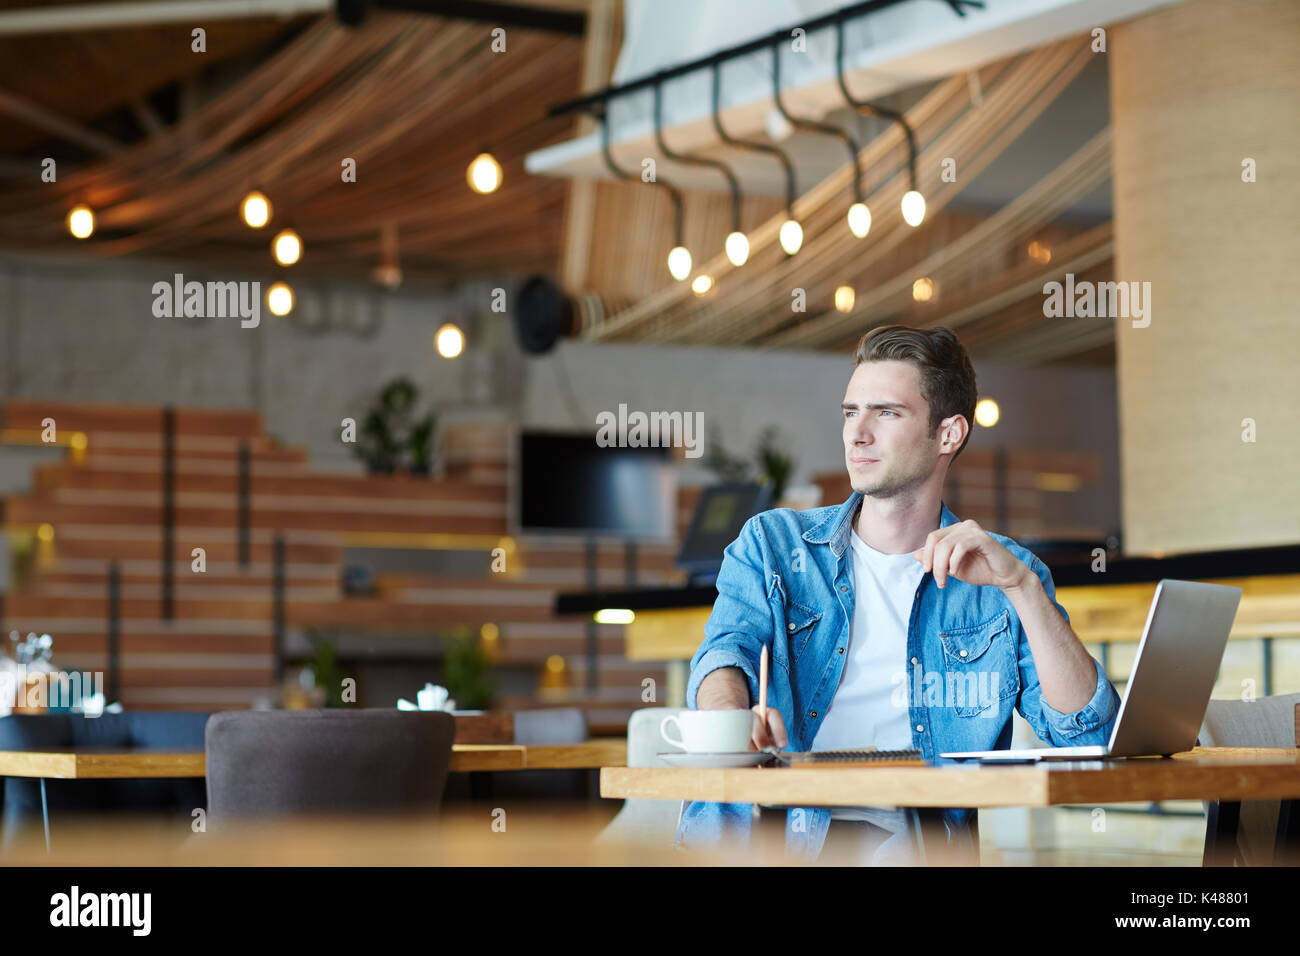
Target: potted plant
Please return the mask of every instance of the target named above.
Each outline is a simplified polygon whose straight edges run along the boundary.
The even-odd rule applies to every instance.
[[[412,474],[430,474],[437,417],[431,412],[414,421],[414,410],[420,390],[408,378],[398,378],[388,384],[380,393],[377,406],[368,413],[362,425],[360,439],[354,446],[354,454],[365,461],[371,474],[390,474],[404,466]]]
[[[465,629],[459,628],[447,635],[443,682],[461,710],[488,709],[497,683],[491,671],[491,661],[475,637]]]

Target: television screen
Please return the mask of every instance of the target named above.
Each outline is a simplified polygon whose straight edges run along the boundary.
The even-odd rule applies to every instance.
[[[599,447],[594,434],[580,434],[524,431],[520,436],[518,483],[518,522],[520,531],[562,531],[670,541],[675,535],[676,488],[669,447]]]

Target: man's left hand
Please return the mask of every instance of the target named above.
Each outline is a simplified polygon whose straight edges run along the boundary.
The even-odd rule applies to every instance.
[[[929,534],[924,547],[913,552],[913,556],[921,563],[926,571],[932,571],[937,585],[943,588],[949,575],[967,583],[978,586],[995,586],[1005,590],[1021,588],[1035,576],[1028,566],[1013,555],[972,519],[937,529]]]

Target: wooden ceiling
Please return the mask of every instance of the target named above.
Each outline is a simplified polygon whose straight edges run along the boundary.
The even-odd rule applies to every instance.
[[[1033,235],[1080,256],[1038,268],[1024,259],[1024,229],[997,232],[998,251],[961,258],[956,245],[981,228],[980,217],[945,210],[936,202],[923,228],[888,238],[897,225],[886,217],[873,226],[872,249],[851,246],[837,233],[844,182],[823,189],[836,211],[807,222],[806,249],[791,263],[771,247],[781,203],[756,195],[744,199],[754,262],[735,279],[714,259],[715,290],[698,300],[662,266],[671,231],[671,209],[660,191],[625,183],[578,184],[524,174],[524,155],[592,128],[573,118],[547,119],[548,107],[608,81],[621,32],[617,0],[524,0],[527,4],[589,14],[586,38],[510,27],[506,54],[490,51],[490,23],[372,11],[363,27],[346,29],[329,16],[211,21],[205,55],[191,52],[189,24],[0,38],[0,249],[104,259],[123,256],[173,259],[271,277],[283,274],[268,254],[273,232],[289,224],[304,238],[304,256],[290,273],[366,281],[393,243],[407,283],[543,273],[562,277],[572,293],[594,292],[605,300],[611,321],[587,337],[842,350],[864,329],[883,322],[959,327],[974,356],[994,361],[1114,365],[1113,327],[1049,325],[1033,287],[1076,260],[1091,279],[1110,277],[1109,235],[1038,215]],[[702,269],[729,228],[728,197],[717,193],[687,193],[687,239]],[[881,291],[923,265],[949,261],[972,274],[942,284],[940,300],[923,306]],[[464,182],[467,163],[486,148],[502,162],[505,184],[490,197],[473,194]],[[238,219],[239,200],[253,186],[268,193],[277,211],[270,228],[250,231]],[[66,234],[63,215],[76,202],[89,202],[98,215],[96,235],[82,244]],[[802,284],[811,292],[808,314],[795,317],[771,290]],[[834,289],[842,281],[856,286],[859,306],[845,318],[829,307]],[[874,161],[901,164],[902,142],[875,143]],[[40,182],[41,159],[58,160],[58,182]],[[356,183],[342,182],[340,163],[346,156],[357,160]],[[796,281],[799,263],[814,265],[815,279]],[[31,7],[33,0],[0,0],[0,10]],[[1006,133],[996,123],[982,133],[975,117],[971,136]]]
[[[492,53],[489,23],[374,12],[354,31],[325,16],[287,21],[214,21],[207,34],[207,55],[190,52],[190,27],[177,25],[0,39],[0,130],[4,176],[0,181],[0,246],[13,250],[106,257],[136,255],[193,260],[221,268],[273,271],[268,245],[275,229],[290,224],[303,238],[304,254],[294,273],[366,278],[381,258],[381,233],[396,230],[399,261],[407,278],[453,280],[485,274],[555,272],[566,183],[523,174],[523,155],[572,133],[573,119],[546,119],[547,108],[577,92],[581,38],[509,27],[506,53]],[[504,186],[489,197],[471,193],[464,177],[470,159],[489,149],[504,166]],[[238,220],[239,200],[254,185],[269,195],[277,213],[270,227],[254,232]],[[68,237],[62,218],[76,202],[87,202],[97,211],[97,233],[83,244]],[[41,159],[49,155],[59,161],[57,183],[40,182]],[[342,181],[343,159],[356,160],[356,182]]]

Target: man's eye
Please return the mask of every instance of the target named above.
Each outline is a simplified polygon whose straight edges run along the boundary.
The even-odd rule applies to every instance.
[[[891,415],[895,414],[892,410],[884,409],[885,410],[881,410],[881,414],[891,414]]]

